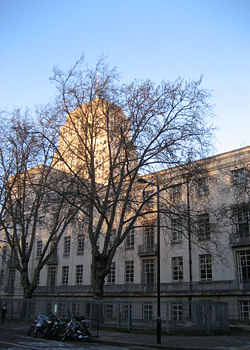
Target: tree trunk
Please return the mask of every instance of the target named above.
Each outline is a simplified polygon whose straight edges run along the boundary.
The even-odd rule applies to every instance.
[[[101,300],[103,299],[104,293],[104,288],[105,278],[107,274],[107,257],[104,257],[101,255],[97,256],[93,256],[92,258],[91,271],[91,279],[92,283],[93,295],[94,299]]]

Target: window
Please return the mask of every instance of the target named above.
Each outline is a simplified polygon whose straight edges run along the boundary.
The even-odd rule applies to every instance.
[[[66,236],[65,238],[64,236],[64,255],[69,255],[70,253],[70,248],[71,238],[70,236]]]
[[[171,242],[174,243],[178,243],[182,241],[182,223],[181,219],[177,218],[178,219],[171,219]]]
[[[154,287],[155,264],[153,259],[147,259],[143,261],[143,283],[144,287]]]
[[[203,254],[205,255],[200,255],[200,277],[201,281],[207,281],[212,280],[212,270],[211,255],[209,254]]]
[[[77,265],[76,268],[76,283],[77,285],[82,284],[83,280],[83,265]]]
[[[207,178],[200,178],[197,182],[197,191],[198,195],[207,195],[209,193],[208,180]]]
[[[154,192],[152,191],[144,191],[143,194],[143,199],[145,202],[145,206],[149,208],[152,208],[154,205]]]
[[[237,237],[248,237],[250,234],[250,219],[249,206],[247,205],[242,205],[234,209],[234,214],[236,227],[236,231]]]
[[[201,240],[205,240],[210,238],[210,227],[209,214],[207,213],[202,214],[198,215],[198,238]]]
[[[78,316],[76,315],[80,315],[80,303],[72,303],[72,314]]]
[[[84,236],[83,234],[79,234],[77,238],[77,253],[78,255],[82,255],[84,252]]]
[[[105,318],[112,319],[113,317],[113,304],[105,304]]]
[[[239,279],[241,283],[250,283],[250,250],[244,250],[242,251],[238,251],[237,254],[237,259],[238,271]]]
[[[111,265],[109,274],[107,276],[107,284],[111,285],[115,284],[115,262],[112,262]]]
[[[125,247],[127,249],[134,249],[134,228],[131,228],[126,238]]]
[[[241,168],[239,169],[234,170],[231,172],[232,184],[235,186],[245,186],[247,183],[247,170],[245,168]]]
[[[172,320],[179,321],[181,321],[183,318],[183,303],[178,302],[176,303],[171,303],[171,316]]]
[[[172,279],[174,282],[179,281],[183,281],[183,257],[173,257],[172,260]]]
[[[130,284],[134,282],[134,261],[126,261],[125,264],[125,283]]]
[[[38,242],[37,240],[37,252],[36,256],[39,257],[41,256],[42,252],[42,247],[43,243],[40,239]]]
[[[250,320],[250,300],[241,300],[243,301],[239,301],[239,309],[240,319],[245,320]]]
[[[144,226],[144,247],[148,249],[152,249],[154,246],[154,224],[148,224]]]
[[[152,320],[153,318],[153,308],[152,303],[151,303],[147,302],[149,303],[144,303],[143,306],[143,316],[144,320]]]
[[[55,286],[56,284],[56,267],[52,266],[54,267],[49,267],[48,272],[48,286]]]
[[[116,238],[116,230],[111,230],[109,240],[109,244],[108,242],[109,248],[112,248],[115,240]]]
[[[181,192],[182,186],[181,184],[178,184],[172,187],[172,199],[173,201],[177,201],[181,200],[182,194],[182,190]]]
[[[0,286],[3,286],[4,284],[4,270],[1,270],[0,273]]]
[[[63,285],[67,285],[68,284],[69,272],[69,266],[63,266],[62,269],[62,283]]]

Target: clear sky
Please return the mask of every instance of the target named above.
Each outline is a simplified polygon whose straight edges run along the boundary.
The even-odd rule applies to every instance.
[[[101,55],[107,56],[107,62],[112,66],[117,66],[125,82],[135,78],[150,79],[156,82],[163,80],[175,80],[178,76],[187,79],[197,79],[203,75],[203,87],[213,91],[213,100],[215,115],[214,124],[218,129],[216,133],[216,153],[226,152],[250,144],[250,0],[0,0],[0,110],[18,107],[31,107],[51,101],[56,92],[49,80],[54,65],[67,70],[83,53],[89,65],[94,65]]]

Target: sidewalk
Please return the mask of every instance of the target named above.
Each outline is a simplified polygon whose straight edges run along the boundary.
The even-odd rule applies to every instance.
[[[239,331],[229,335],[205,336],[162,336],[162,341],[160,345],[156,344],[156,335],[136,333],[118,332],[112,331],[100,330],[99,337],[95,329],[92,333],[92,337],[91,342],[96,343],[107,344],[121,346],[132,346],[153,349],[186,350],[241,350],[250,350],[250,332],[241,332]],[[0,331],[5,329],[12,330],[15,332],[27,334],[31,322],[21,321],[15,321],[7,319],[4,324],[0,324]]]

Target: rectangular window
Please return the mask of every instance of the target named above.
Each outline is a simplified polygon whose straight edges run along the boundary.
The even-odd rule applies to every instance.
[[[143,316],[144,320],[152,320],[153,318],[153,308],[152,303],[151,303],[147,302],[149,303],[144,303],[143,306]]]
[[[111,265],[109,274],[107,276],[107,284],[111,285],[115,284],[115,262],[112,262]]]
[[[183,303],[178,302],[176,303],[171,303],[171,316],[172,320],[178,321],[182,321],[183,319]]]
[[[68,285],[69,273],[69,266],[63,266],[62,269],[62,284],[64,285]]]
[[[113,317],[113,304],[105,304],[105,318],[112,319]]]
[[[247,182],[247,170],[245,168],[241,168],[239,169],[238,169],[231,171],[232,184],[235,186],[246,186]]]
[[[210,224],[209,215],[208,213],[204,213],[199,215],[198,216],[198,238],[201,240],[205,240],[210,238]]]
[[[43,243],[40,239],[38,242],[37,240],[37,252],[36,256],[39,257],[40,257],[42,253],[42,249]]]
[[[143,199],[145,202],[145,206],[149,208],[155,207],[154,206],[154,192],[152,191],[144,191],[143,194]]]
[[[56,284],[56,267],[52,266],[54,267],[49,267],[48,272],[48,286],[55,286]]]
[[[64,236],[64,255],[66,255],[66,256],[70,254],[70,248],[71,238],[70,236],[66,236],[65,238]]]
[[[176,184],[178,185],[174,185],[172,188],[171,186],[172,190],[172,200],[175,201],[180,201],[182,196],[182,185],[180,184]]]
[[[209,193],[208,180],[207,178],[200,178],[197,182],[197,194],[200,195],[207,195]]]
[[[177,243],[182,242],[182,223],[181,219],[177,218],[178,219],[171,219],[171,242],[173,243]]]
[[[76,315],[80,315],[80,303],[72,303],[72,314],[78,316]]]
[[[250,300],[241,300],[243,301],[239,301],[239,309],[240,319],[245,320],[250,320]]]
[[[154,224],[148,224],[146,225],[145,225],[143,229],[144,229],[144,247],[147,249],[152,249],[154,246]]]
[[[125,248],[128,249],[134,249],[134,228],[131,228],[128,234],[127,235],[125,244]]]
[[[134,261],[126,261],[125,264],[125,282],[126,284],[130,284],[134,282]]]
[[[242,237],[240,238],[249,237],[250,233],[250,216],[249,205],[245,204],[237,207],[234,210],[234,219],[236,227],[236,231],[237,237]]]
[[[76,284],[78,285],[83,283],[83,265],[76,265]]]
[[[250,250],[244,250],[242,251],[238,251],[237,254],[237,259],[238,271],[239,279],[241,283],[250,283]]]
[[[83,234],[79,234],[77,238],[77,253],[78,255],[82,255],[84,252],[84,236]]]
[[[201,281],[208,281],[212,280],[212,267],[211,254],[203,254],[205,255],[200,255],[200,277]]]
[[[183,257],[173,257],[172,260],[172,280],[175,282],[179,281],[183,281]]]
[[[155,273],[155,264],[153,259],[147,259],[143,261],[143,284],[145,288],[150,287],[148,288],[154,287]]]

